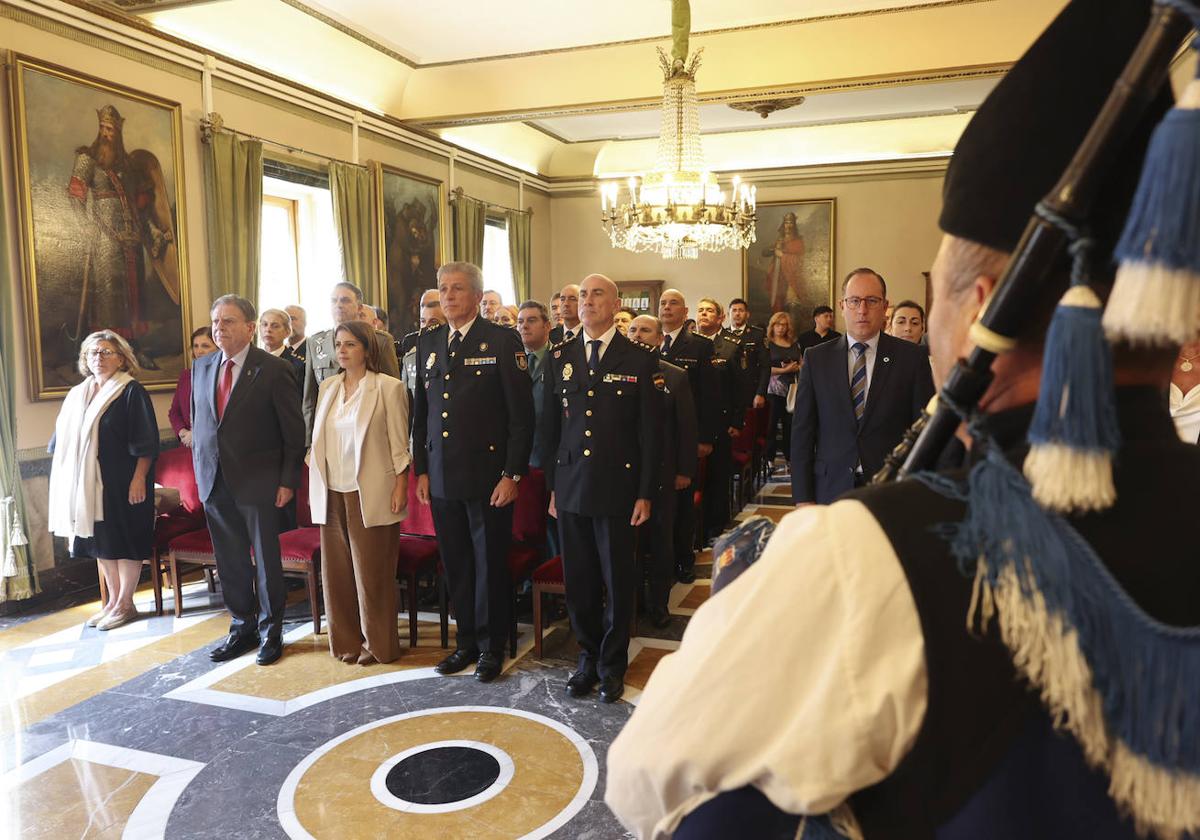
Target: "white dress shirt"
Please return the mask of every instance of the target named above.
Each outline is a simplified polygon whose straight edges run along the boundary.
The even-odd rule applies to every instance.
[[[606,332],[599,336],[591,336],[584,327],[581,339],[584,343],[585,360],[591,362],[590,355],[591,351],[590,342],[597,339],[601,341],[597,363],[602,359],[608,347],[616,333],[616,327],[614,323]]]
[[[608,751],[606,802],[630,832],[641,838],[662,838],[675,831],[682,817],[719,793],[753,784],[779,808],[792,814],[826,814],[852,794],[890,775],[913,746],[926,712],[928,692],[923,643],[917,611],[902,568],[880,525],[859,501],[844,501],[796,510],[781,521],[759,562],[695,612],[677,652],[663,658],[654,670],[632,716]]]
[[[577,324],[575,327],[567,327],[564,322],[563,327],[563,341],[568,340],[578,334],[583,330],[582,323]]]
[[[864,395],[864,408],[870,397],[870,388],[873,376],[873,369],[875,362],[879,340],[879,332],[873,338],[862,342],[868,347],[864,354],[866,361],[866,391]],[[847,344],[848,376],[847,383],[852,377],[857,355],[853,345],[860,342],[846,334]]]
[[[358,488],[356,465],[356,431],[357,417],[364,383],[360,382],[353,395],[346,399],[344,382],[338,386],[338,392],[325,420],[327,483],[329,490],[342,493],[356,492]]]
[[[1169,399],[1170,405],[1170,411],[1180,438],[1185,442],[1194,444],[1200,442],[1200,385],[1195,386],[1185,395],[1177,385],[1171,382]]]
[[[478,318],[478,316],[471,318],[466,324],[461,327],[457,328],[447,324],[449,329],[448,338],[448,343],[453,340],[453,336],[456,329],[460,335],[460,341],[464,342],[469,331]]]
[[[232,381],[230,391],[230,397],[244,368],[246,358],[251,345],[247,344],[243,349],[232,357],[234,364]],[[220,368],[217,372],[217,376],[218,390],[225,375],[225,366],[229,359],[222,350],[222,359]]]

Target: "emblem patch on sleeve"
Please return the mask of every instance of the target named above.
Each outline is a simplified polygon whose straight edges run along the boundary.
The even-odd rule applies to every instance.
[[[655,388],[661,391],[666,391],[665,380],[665,376],[661,373],[655,373],[652,378]]]
[[[517,352],[515,355],[516,363],[519,370],[524,371],[528,371],[528,360],[525,354],[521,352]]]

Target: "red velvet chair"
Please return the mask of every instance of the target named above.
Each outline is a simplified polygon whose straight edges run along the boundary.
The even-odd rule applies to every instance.
[[[508,554],[508,567],[512,594],[510,606],[510,657],[516,657],[518,629],[516,613],[517,609],[517,596],[521,582],[536,569],[545,557],[546,527],[548,500],[545,476],[543,470],[531,468],[518,485],[518,497],[514,504],[512,532],[512,541]]]
[[[543,655],[543,596],[550,594],[565,594],[565,581],[562,556],[558,555],[540,565],[532,574],[532,585],[534,652],[536,658],[541,659]]]
[[[169,544],[172,540],[180,535],[207,528],[195,478],[191,450],[181,446],[161,452],[156,462],[154,481],[160,486],[177,490],[180,495],[180,504],[167,512],[156,516],[155,521],[152,555],[148,562],[153,589],[156,615],[163,615],[163,594],[162,575]],[[178,584],[173,577],[170,581],[177,604],[181,596]],[[102,575],[100,581],[102,598],[107,596]]]
[[[408,610],[410,647],[416,648],[418,641],[418,585],[421,574],[432,573],[436,578],[440,575],[439,550],[430,506],[419,501],[416,494],[416,476],[410,473],[408,484],[407,517],[400,525],[401,531],[397,562],[397,576],[404,586],[400,608]],[[448,647],[448,610],[445,587],[438,583],[441,642],[443,648]]]

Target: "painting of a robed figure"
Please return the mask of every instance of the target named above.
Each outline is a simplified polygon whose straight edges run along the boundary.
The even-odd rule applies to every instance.
[[[744,294],[756,319],[765,324],[775,312],[788,311],[799,331],[808,327],[813,307],[832,304],[833,292],[835,202],[832,198],[819,200],[761,203],[757,205],[756,242],[747,249],[744,258]]]
[[[185,363],[184,346],[190,329],[182,212],[183,201],[180,105],[17,55],[12,76],[15,136],[33,391],[36,399],[62,395],[81,378],[75,365],[82,339],[98,329],[111,329],[130,341],[140,367],[139,380],[152,391],[172,389]]]
[[[381,272],[384,277],[390,330],[397,339],[419,326],[419,303],[422,292],[436,287],[436,273],[442,262],[444,188],[441,182],[381,165],[377,171],[381,239]]]

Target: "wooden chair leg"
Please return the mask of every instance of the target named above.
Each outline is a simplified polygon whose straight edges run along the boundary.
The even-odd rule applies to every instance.
[[[178,562],[175,554],[172,550],[169,554],[170,575],[173,582],[175,595],[174,600],[174,612],[176,618],[182,618],[182,589],[178,569]]]
[[[156,616],[163,616],[163,603],[161,561],[159,553],[156,549],[149,560],[150,568],[150,575],[154,594],[155,612]]]
[[[418,573],[415,571],[408,575],[407,581],[410,648],[416,648],[418,644]]]
[[[532,600],[534,632],[534,647],[535,657],[540,660],[543,655],[543,633],[542,590],[535,584],[532,593]]]
[[[99,560],[97,560],[96,565],[101,605],[107,602],[107,587],[106,583]]]
[[[313,619],[314,634],[320,634],[321,630],[321,610],[319,600],[319,594],[317,580],[317,561],[314,557],[313,566],[308,571],[305,577],[308,591],[308,595]]]

